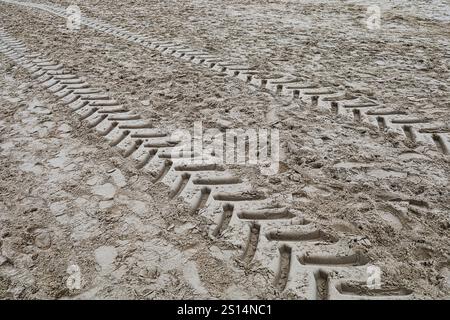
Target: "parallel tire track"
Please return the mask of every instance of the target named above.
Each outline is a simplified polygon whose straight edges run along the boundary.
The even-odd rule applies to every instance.
[[[203,216],[209,222],[210,235],[220,241],[225,241],[242,251],[237,259],[245,268],[258,264],[269,269],[273,275],[273,285],[280,291],[289,290],[300,297],[324,299],[334,298],[379,299],[384,298],[411,299],[411,292],[403,289],[392,291],[371,291],[365,295],[358,292],[366,276],[365,271],[369,260],[364,254],[346,249],[346,254],[342,256],[342,245],[334,235],[326,233],[292,209],[278,204],[264,193],[252,189],[251,185],[237,177],[217,163],[215,158],[196,164],[190,162],[199,155],[172,152],[180,143],[171,139],[170,133],[160,129],[105,93],[102,89],[92,86],[85,80],[69,72],[59,63],[27,50],[25,45],[0,30],[0,51],[29,72],[34,80],[63,103],[86,124],[126,158],[134,162],[137,168],[149,174],[155,183],[163,183],[169,187],[169,197],[180,197],[190,205],[192,214]],[[335,279],[334,274],[339,274],[339,282]],[[324,253],[317,248],[325,248]]]
[[[134,43],[139,45],[182,60],[211,69],[225,76],[237,78],[251,86],[270,93],[275,96],[292,101],[302,101],[312,108],[327,110],[340,117],[351,119],[358,123],[377,127],[383,132],[389,132],[398,134],[406,139],[413,145],[425,145],[445,155],[450,154],[450,124],[442,121],[415,116],[394,108],[386,108],[375,100],[331,86],[324,87],[314,83],[308,83],[301,79],[290,74],[280,73],[276,75],[265,75],[243,61],[235,61],[224,59],[205,50],[193,48],[187,44],[176,42],[169,39],[163,39],[141,35],[128,31],[124,28],[112,26],[99,20],[83,17],[82,24],[94,29]],[[56,6],[15,0],[0,0],[2,2],[36,8],[65,18],[69,17],[65,9]]]

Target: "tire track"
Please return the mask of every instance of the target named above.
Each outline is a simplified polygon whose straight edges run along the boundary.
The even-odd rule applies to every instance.
[[[332,272],[338,273],[341,277],[359,283],[365,279],[365,267],[370,259],[355,251],[343,257],[339,252],[351,250],[332,234],[326,233],[291,208],[281,205],[259,190],[254,190],[250,184],[219,165],[214,156],[198,165],[189,161],[199,157],[192,152],[172,152],[181,142],[173,140],[170,133],[160,129],[105,93],[102,89],[91,85],[83,79],[68,71],[59,63],[27,50],[25,45],[0,30],[0,51],[31,74],[32,78],[43,88],[51,93],[92,130],[102,137],[128,160],[133,161],[137,168],[151,176],[154,183],[162,183],[169,187],[168,198],[180,197],[191,206],[191,214],[201,216],[207,220],[211,236],[218,241],[223,241],[242,249],[242,253],[237,260],[243,267],[248,268],[259,264],[273,272],[273,286],[281,292],[288,290],[300,297],[327,299],[341,298],[350,295],[354,298],[412,298],[411,293],[400,288],[387,295],[382,291],[370,291],[368,295],[359,294],[347,281],[339,285],[333,284]]]
[[[193,48],[188,45],[167,39],[163,39],[137,34],[120,27],[113,26],[96,19],[82,17],[81,22],[91,28],[134,43],[149,49],[159,51],[161,54],[184,60],[192,64],[208,68],[225,76],[236,78],[253,87],[271,94],[275,98],[286,100],[290,102],[303,102],[309,108],[319,110],[326,110],[333,113],[337,119],[350,119],[356,123],[378,128],[382,133],[393,133],[401,136],[413,146],[425,145],[444,155],[450,155],[450,124],[442,121],[414,116],[396,108],[389,108],[374,100],[359,94],[352,93],[333,86],[322,86],[316,83],[307,83],[302,79],[290,74],[265,74],[248,65],[245,61],[235,61],[224,59],[205,50]],[[68,15],[64,9],[56,6],[11,0],[0,0],[2,2],[39,9],[67,19]]]

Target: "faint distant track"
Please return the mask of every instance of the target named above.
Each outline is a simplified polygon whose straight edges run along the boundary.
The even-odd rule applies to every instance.
[[[450,123],[438,121],[408,114],[404,111],[391,108],[386,108],[376,101],[360,95],[351,93],[332,86],[324,87],[314,83],[308,83],[298,77],[285,73],[281,76],[266,75],[243,62],[224,59],[205,50],[192,48],[188,45],[168,39],[160,39],[139,34],[128,31],[124,28],[113,26],[96,19],[82,17],[81,23],[94,29],[140,45],[153,50],[158,50],[161,54],[170,56],[211,69],[225,76],[237,78],[249,85],[282,98],[292,101],[302,101],[312,108],[328,110],[338,116],[352,119],[355,123],[371,125],[377,127],[384,132],[398,133],[414,145],[424,144],[445,155],[450,155]],[[65,9],[53,5],[39,4],[25,1],[1,0],[3,2],[35,8],[66,18],[69,16]]]
[[[168,197],[181,197],[190,207],[190,214],[201,216],[207,221],[210,236],[218,241],[222,241],[242,250],[237,260],[245,267],[262,265],[273,273],[273,286],[280,291],[289,290],[298,296],[313,299],[413,299],[412,292],[401,288],[393,291],[376,290],[365,293],[360,292],[364,284],[366,266],[370,261],[365,255],[345,247],[347,255],[330,254],[339,239],[332,234],[326,233],[313,223],[303,218],[296,210],[277,202],[259,190],[254,190],[249,183],[243,182],[212,159],[201,164],[192,164],[189,158],[199,156],[194,154],[188,156],[171,152],[179,143],[171,140],[170,133],[159,128],[111,97],[107,92],[96,86],[92,86],[82,78],[70,72],[57,62],[27,50],[26,46],[0,29],[0,52],[29,72],[36,83],[52,94],[92,130],[102,137],[125,158],[133,162],[138,169],[149,174],[154,183],[163,183],[170,188]],[[320,246],[328,246],[326,254],[320,250]],[[339,273],[339,280],[332,276]],[[307,249],[313,254],[304,254]]]

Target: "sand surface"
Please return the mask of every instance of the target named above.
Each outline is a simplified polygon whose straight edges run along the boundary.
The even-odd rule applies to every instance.
[[[368,30],[366,24],[368,1],[223,1],[215,0],[125,1],[55,1],[42,1],[50,10],[0,1],[0,45],[19,52],[24,49],[61,64],[65,70],[106,94],[159,130],[193,129],[194,121],[202,121],[203,128],[279,129],[281,158],[279,173],[270,176],[262,175],[259,166],[224,165],[226,173],[239,178],[251,191],[246,202],[214,198],[215,192],[241,190],[239,186],[206,184],[212,195],[203,201],[201,187],[189,184],[174,197],[170,196],[183,176],[171,166],[159,179],[155,169],[137,168],[132,156],[124,157],[120,144],[114,147],[31,75],[17,59],[0,50],[0,299],[110,299],[280,298],[297,299],[448,299],[450,295],[450,192],[449,186],[450,96],[450,6],[444,1],[381,1],[381,30]],[[303,82],[376,101],[374,118],[363,111],[346,113],[342,105],[338,112],[316,106],[309,99],[295,99],[259,86],[221,70],[210,68],[117,36],[112,32],[83,24],[78,32],[67,30],[65,17],[54,11],[78,3],[83,16],[140,35],[207,52],[221,60],[248,66],[270,81],[288,75]],[[371,265],[381,269],[381,289],[371,290],[365,286]],[[81,279],[81,288],[69,288],[70,266],[78,266]],[[393,111],[407,121],[397,126],[388,115]],[[6,35],[20,42],[23,49],[1,39]],[[211,172],[193,172],[198,177],[211,177]]]

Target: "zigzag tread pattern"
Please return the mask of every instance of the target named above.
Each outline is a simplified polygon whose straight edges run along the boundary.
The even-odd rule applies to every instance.
[[[343,252],[332,247],[342,240],[331,234],[326,233],[295,210],[281,205],[260,191],[252,189],[251,185],[229,172],[213,158],[193,163],[198,155],[192,153],[172,152],[180,143],[171,138],[170,133],[160,129],[105,93],[102,89],[92,86],[85,80],[65,70],[61,64],[29,51],[23,43],[16,40],[0,29],[0,52],[29,72],[36,83],[52,94],[92,130],[101,136],[125,158],[134,162],[137,168],[148,173],[154,183],[163,183],[169,187],[169,198],[180,197],[190,205],[191,214],[204,216],[209,223],[211,237],[228,243],[242,250],[236,260],[246,268],[255,265],[262,265],[270,270],[273,277],[273,285],[281,292],[289,290],[298,296],[313,299],[413,299],[413,292],[402,288],[391,290],[372,290],[361,295],[360,288],[365,284],[366,268],[370,261],[367,256],[359,252]],[[324,252],[318,252],[318,247],[327,248]]]
[[[444,155],[450,155],[450,123],[415,116],[400,110],[385,107],[375,100],[331,86],[324,87],[314,83],[307,83],[303,80],[290,74],[277,73],[277,76],[266,75],[243,61],[235,61],[224,59],[205,50],[193,48],[189,45],[168,39],[163,39],[137,34],[129,31],[124,28],[112,26],[96,19],[82,17],[81,23],[91,28],[137,44],[146,48],[159,51],[161,54],[184,60],[192,64],[206,67],[223,75],[236,78],[253,87],[291,101],[304,101],[312,108],[327,110],[340,117],[353,120],[357,123],[379,128],[382,132],[399,134],[409,141],[413,145],[425,145]],[[52,5],[34,3],[26,1],[6,0],[0,0],[2,2],[39,9],[65,18],[69,16],[65,9]]]

